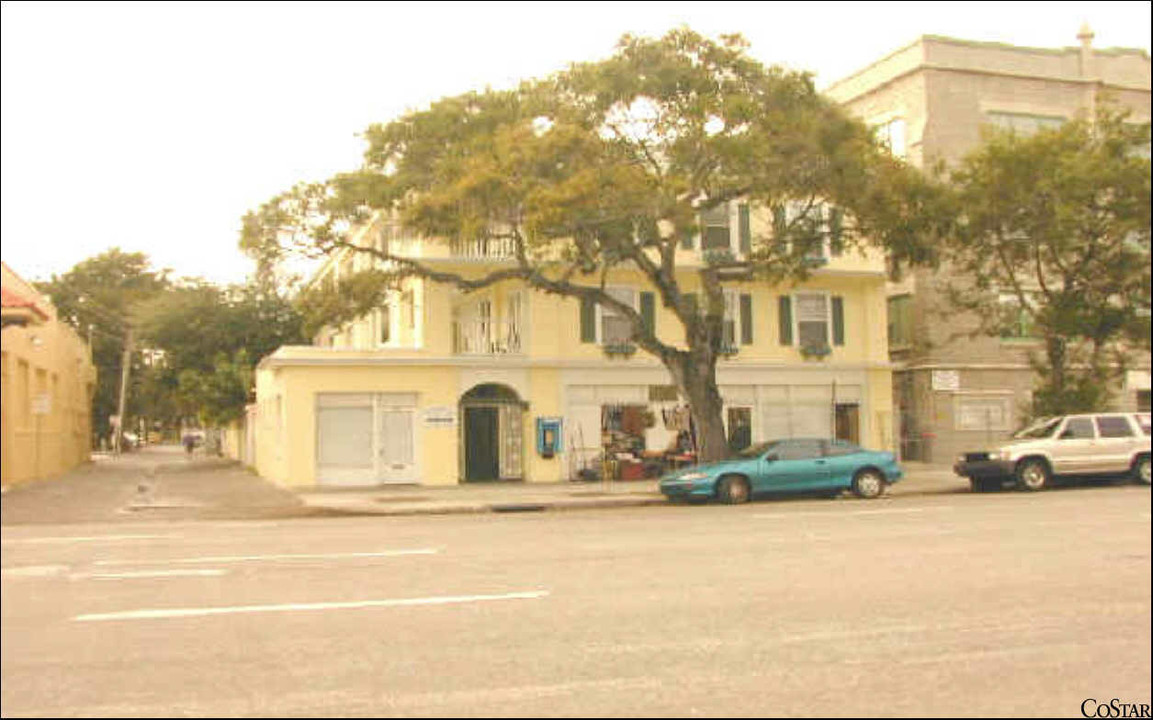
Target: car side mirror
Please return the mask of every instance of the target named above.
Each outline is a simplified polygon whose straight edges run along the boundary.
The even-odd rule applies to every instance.
[[[768,462],[773,462],[779,460],[779,456],[774,453],[770,453],[772,454],[767,454],[763,459]]]
[[[1075,439],[1074,432],[1070,430],[1064,430],[1058,438],[1062,440],[1067,439]]]

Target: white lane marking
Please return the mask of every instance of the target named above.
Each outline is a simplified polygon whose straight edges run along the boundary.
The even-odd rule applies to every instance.
[[[188,570],[146,571],[140,571],[117,573],[83,573],[70,575],[71,580],[85,580],[89,579],[101,580],[136,579],[182,577],[210,577],[226,575],[228,571],[221,569],[192,569]]]
[[[439,552],[435,549],[415,549],[372,552],[315,554],[281,554],[238,556],[213,556],[180,558],[153,560],[146,559],[128,560],[100,560],[92,564],[101,566],[150,565],[215,563],[293,560],[337,559],[351,558],[396,557],[415,555],[431,555]]]
[[[460,604],[512,600],[540,599],[549,595],[549,591],[531,591],[494,595],[442,596],[418,598],[374,600],[347,602],[303,603],[193,608],[147,609],[109,613],[89,614],[74,616],[72,620],[78,622],[88,622],[151,619],[162,619],[248,613],[314,611],[329,610]]]
[[[754,517],[761,518],[819,517],[837,518],[847,516],[866,516],[896,514],[916,514],[931,510],[944,510],[949,509],[944,507],[935,507],[931,508],[904,508],[873,510],[847,511],[845,512],[835,511],[807,512],[787,513],[783,512],[754,514]]]
[[[179,535],[165,534],[167,535],[114,535],[92,536],[77,536],[30,538],[4,539],[0,542],[5,545],[38,544],[60,544],[78,542],[117,542],[133,540],[158,539],[171,539],[183,537]]]
[[[4,578],[17,577],[51,577],[63,574],[69,569],[66,565],[42,565],[40,566],[29,566],[8,568],[4,568],[0,573]]]

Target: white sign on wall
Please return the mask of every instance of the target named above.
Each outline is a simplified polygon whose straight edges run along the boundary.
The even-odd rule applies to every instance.
[[[431,406],[421,410],[419,414],[424,427],[429,428],[438,428],[455,427],[457,420],[457,411],[456,407],[450,406]]]
[[[933,370],[931,378],[932,390],[937,391],[959,391],[961,386],[958,370]]]

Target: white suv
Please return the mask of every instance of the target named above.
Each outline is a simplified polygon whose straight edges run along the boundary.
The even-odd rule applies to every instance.
[[[1003,480],[1014,479],[1018,488],[1031,491],[1039,490],[1050,484],[1054,476],[1080,476],[1128,473],[1139,483],[1150,485],[1150,413],[1102,413],[1048,418],[1019,431],[1009,442],[987,451],[966,453],[958,457],[953,470],[959,475],[969,478],[972,490],[982,492],[1000,488]]]

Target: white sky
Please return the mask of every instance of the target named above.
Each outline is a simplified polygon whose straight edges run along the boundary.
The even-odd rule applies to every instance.
[[[362,129],[444,96],[549,74],[572,62],[607,57],[623,32],[655,36],[683,23],[709,36],[738,31],[750,39],[756,59],[814,72],[821,88],[925,34],[1044,47],[1074,46],[1081,23],[1088,21],[1096,34],[1095,46],[1150,48],[1150,2],[951,3],[915,2],[413,3],[85,4],[4,2],[0,7],[2,203],[0,225],[3,261],[27,279],[46,278],[111,247],[147,252],[156,266],[218,282],[242,282],[252,265],[236,248],[241,215],[299,181],[319,180],[359,165]]]

